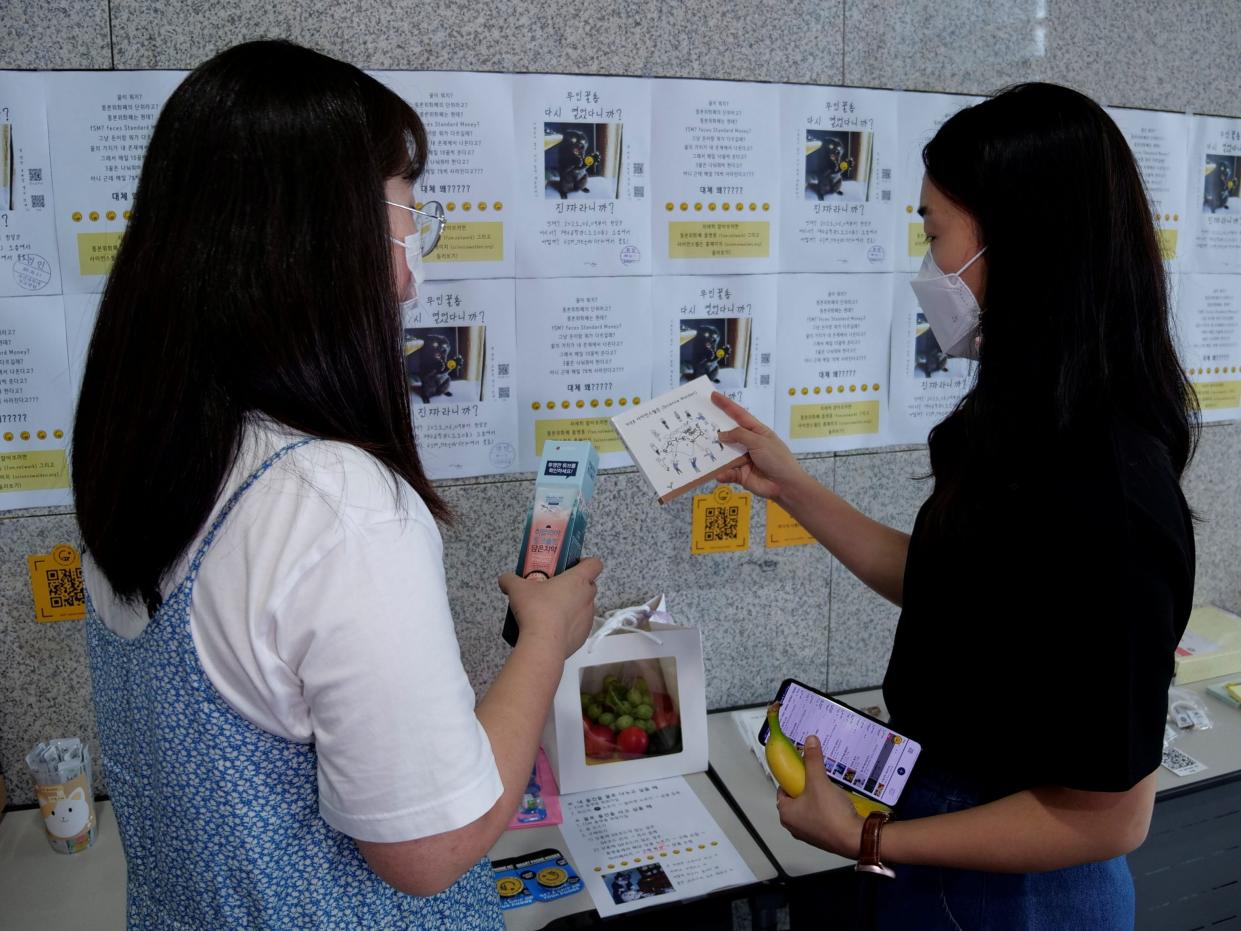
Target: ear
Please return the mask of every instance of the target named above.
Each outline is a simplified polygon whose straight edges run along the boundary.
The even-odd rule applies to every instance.
[[[85,796],[82,788],[78,787],[68,797],[70,801],[85,801]]]

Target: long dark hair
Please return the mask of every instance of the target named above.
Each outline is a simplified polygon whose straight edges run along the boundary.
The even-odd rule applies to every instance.
[[[1099,105],[1072,89],[1044,83],[1018,84],[949,118],[922,151],[928,180],[974,219],[986,262],[980,326],[982,338],[975,384],[951,415],[930,434],[930,449],[935,485],[930,512],[938,516],[1048,451],[1070,452],[1077,445],[1106,436],[1121,421],[1155,438],[1166,450],[1178,478],[1194,451],[1198,429],[1189,383],[1174,350],[1169,319],[1169,288],[1147,196],[1135,160],[1119,128]]]
[[[389,89],[352,66],[287,42],[259,41],[233,47],[195,69],[172,94],[156,124],[143,165],[130,222],[105,288],[85,368],[74,429],[72,458],[75,504],[85,546],[118,595],[157,607],[161,582],[202,527],[236,458],[245,421],[258,413],[314,436],[347,442],[367,451],[415,489],[436,517],[447,517],[447,509],[426,478],[415,447],[401,349],[401,323],[392,265],[404,257],[389,241],[384,186],[389,177],[418,178],[426,152],[426,131],[414,111]]]

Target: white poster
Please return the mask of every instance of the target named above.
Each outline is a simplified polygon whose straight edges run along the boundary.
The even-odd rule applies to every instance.
[[[0,233],[3,237],[3,247],[0,251],[0,297],[60,294],[61,280],[55,234],[53,192],[47,134],[45,88],[43,75],[27,72],[0,72]]]
[[[56,190],[56,226],[64,293],[100,292],[129,218],[147,143],[164,102],[184,77],[184,72],[163,71],[101,72],[54,72],[46,74],[47,90],[48,135]]]
[[[1241,151],[1241,119],[1196,116],[1190,119],[1191,129],[1188,157],[1187,219],[1191,221],[1187,232],[1191,234],[1193,255],[1186,263],[1187,271],[1241,273]]]
[[[650,398],[652,378],[651,323],[651,279],[627,277],[517,280],[518,352],[522,362],[518,390],[521,464],[524,471],[536,469],[544,440],[589,440],[595,444],[602,468],[624,467],[632,463],[609,419],[611,415]]]
[[[101,298],[100,294],[70,294],[63,297],[64,324],[66,337],[70,384],[70,400],[75,409],[81,388],[90,340],[94,330]]]
[[[887,91],[834,87],[786,86],[781,89],[781,172],[783,195],[781,199],[780,270],[794,272],[885,271],[893,269],[894,179],[897,126],[897,94]]]
[[[921,187],[925,171],[922,159],[922,150],[948,118],[963,109],[987,98],[972,96],[911,92],[901,92],[898,96],[898,154],[895,160],[897,175],[895,200],[896,210],[894,247],[895,251],[895,267],[899,270],[918,271],[927,250],[922,221],[918,213],[921,202]]]
[[[773,272],[777,270],[779,225],[779,86],[733,82],[668,80],[658,82],[658,108],[653,129],[652,164],[654,269],[657,274],[707,274]]]
[[[647,275],[651,274],[650,149],[652,81],[639,79],[565,75],[520,75],[514,78],[515,153],[518,175],[516,199],[517,273],[520,277]]]
[[[1192,384],[1204,423],[1241,419],[1241,277],[1231,275],[1189,274],[1179,276],[1175,317],[1178,354]]]
[[[1178,262],[1182,249],[1181,225],[1187,218],[1186,188],[1184,182],[1187,172],[1190,126],[1190,119],[1183,114],[1109,107],[1108,112],[1123,133],[1138,164],[1151,204],[1155,224],[1166,262]]]
[[[67,452],[72,414],[63,307],[60,296],[30,298],[0,298],[0,510],[70,504],[71,498]]]
[[[776,347],[777,276],[771,275],[748,275],[740,276],[661,276],[652,280],[654,369],[652,391],[657,395],[706,375],[718,390],[741,404],[763,422],[770,424],[774,415],[774,354]]]
[[[512,471],[517,459],[516,376],[517,351],[514,312],[514,282],[510,279],[484,279],[473,281],[427,281],[421,286],[418,309],[405,320],[404,349],[412,418],[420,457],[430,479],[455,478]]]
[[[892,275],[883,274],[800,275],[781,275],[779,299],[775,428],[796,454],[878,446],[887,441],[890,321],[892,312]]]
[[[975,363],[963,358],[947,356],[940,347],[909,285],[913,275],[899,274],[893,276],[893,292],[890,352],[889,390],[888,395],[890,416],[888,430],[890,442],[901,444],[925,443],[932,428],[947,417],[972,385]]]
[[[427,164],[416,185],[416,206],[432,200],[444,206],[447,222],[438,247],[425,260],[428,279],[512,277],[514,273],[514,238],[510,232],[514,212],[513,191],[515,180],[513,166],[512,76],[455,72],[381,72],[373,74],[415,108],[428,133]]]
[[[561,832],[599,916],[606,917],[652,906],[700,897],[716,889],[753,883],[756,877],[683,776],[653,782],[633,783],[609,789],[565,795],[560,799],[564,817]]]

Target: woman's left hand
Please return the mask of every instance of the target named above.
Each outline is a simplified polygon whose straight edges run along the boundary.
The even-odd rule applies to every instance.
[[[796,838],[832,853],[852,859],[859,857],[863,820],[858,814],[846,791],[831,783],[825,771],[818,737],[808,736],[804,748],[804,757],[806,768],[806,784],[803,793],[796,798],[789,797],[782,789],[777,792],[777,805],[782,825]]]

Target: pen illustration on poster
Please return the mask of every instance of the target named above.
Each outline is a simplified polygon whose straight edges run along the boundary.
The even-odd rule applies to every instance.
[[[895,95],[887,92],[849,88],[795,86],[783,88],[781,105],[782,187],[779,270],[789,272],[889,271],[893,268],[892,243],[895,180],[892,159],[895,151],[897,116]]]
[[[519,229],[523,248],[517,251],[518,277],[547,277],[589,275],[648,275],[650,271],[650,204],[649,197],[651,102],[649,82],[636,79],[581,76],[522,75],[514,79],[515,146],[519,157]]]

